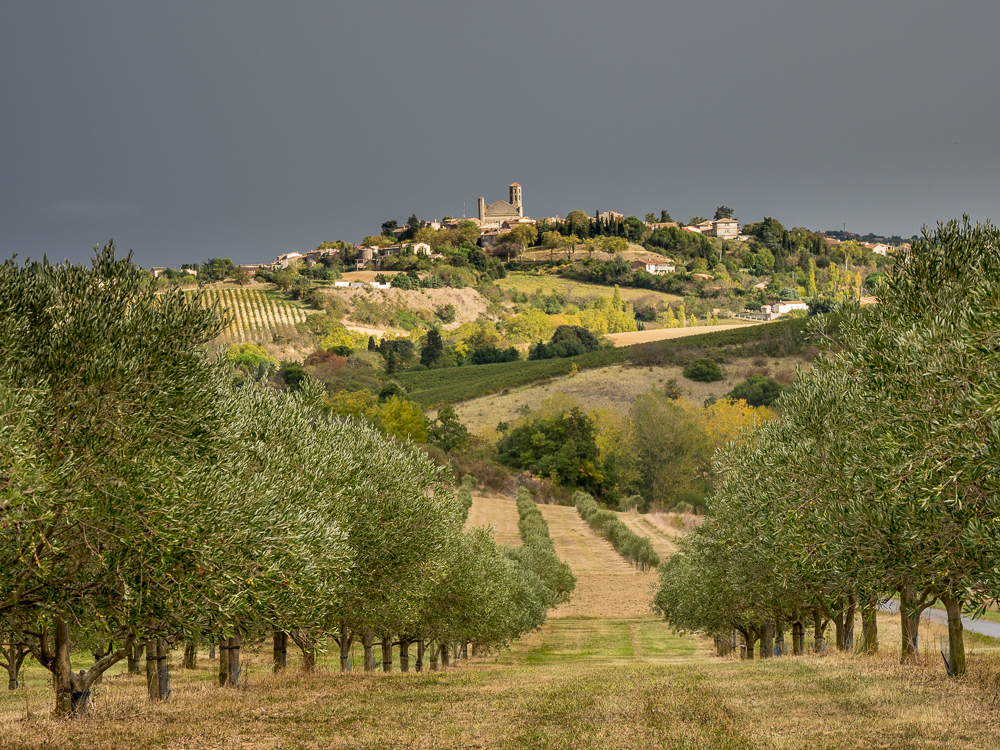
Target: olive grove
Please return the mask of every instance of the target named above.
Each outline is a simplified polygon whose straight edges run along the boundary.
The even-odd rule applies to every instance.
[[[227,358],[205,349],[226,323],[195,294],[157,293],[152,278],[108,245],[95,253],[93,267],[43,263],[22,267],[10,260],[0,268],[0,351],[7,366],[0,375],[0,628],[12,689],[26,653],[52,673],[57,716],[86,712],[93,686],[110,667],[124,659],[135,674],[144,655],[149,698],[169,698],[168,650],[183,646],[186,666],[193,666],[199,642],[219,645],[219,684],[239,685],[242,649],[273,638],[276,670],[285,666],[288,641],[299,645],[307,671],[330,639],[340,645],[342,670],[355,641],[364,644],[366,669],[372,669],[374,645],[383,647],[383,668],[391,668],[391,648],[399,645],[402,670],[408,670],[408,645],[417,643],[419,672],[425,645],[446,656],[455,644],[499,647],[543,623],[547,610],[571,591],[562,562],[531,550],[498,547],[483,530],[462,531],[470,500],[457,497],[444,473],[419,448],[388,439],[371,426],[324,415],[321,389],[308,382],[295,393],[278,391],[256,381],[235,378]],[[73,658],[87,649],[95,660],[74,671]]]
[[[663,562],[654,608],[675,627],[722,637],[741,630],[750,650],[760,640],[762,657],[771,655],[774,637],[782,644],[785,627],[791,624],[794,652],[801,650],[803,629],[811,621],[817,646],[822,649],[827,625],[833,623],[837,648],[854,648],[853,622],[858,609],[862,616],[861,651],[877,648],[875,608],[893,596],[899,600],[903,661],[916,659],[920,612],[939,601],[948,612],[949,646],[941,651],[949,674],[960,675],[967,671],[961,615],[1000,601],[1000,504],[996,466],[1000,448],[1000,232],[988,224],[972,226],[967,220],[938,226],[902,258],[880,286],[877,306],[843,305],[816,331],[827,340],[827,354],[779,402],[781,418],[755,425],[715,454],[716,483],[711,518],[682,544],[680,553]]]

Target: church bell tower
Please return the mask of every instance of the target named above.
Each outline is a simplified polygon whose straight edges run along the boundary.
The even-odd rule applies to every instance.
[[[516,208],[520,217],[523,217],[522,192],[521,186],[516,182],[509,185],[509,203]]]

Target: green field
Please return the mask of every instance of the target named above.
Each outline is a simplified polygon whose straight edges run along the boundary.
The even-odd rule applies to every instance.
[[[426,409],[443,404],[457,402],[519,386],[542,379],[568,374],[575,364],[579,370],[624,362],[627,357],[627,348],[605,349],[571,358],[513,362],[399,373],[395,377],[407,391],[410,398]]]
[[[578,301],[591,300],[601,296],[610,297],[614,292],[613,286],[596,285],[565,279],[557,276],[511,273],[506,278],[498,280],[497,284],[505,291],[512,290],[530,295],[540,291],[545,295],[556,293],[561,295],[569,301],[574,300]],[[632,302],[640,299],[659,302],[663,306],[671,304],[675,305],[684,299],[680,296],[649,290],[626,288],[620,288],[620,295],[625,301]]]

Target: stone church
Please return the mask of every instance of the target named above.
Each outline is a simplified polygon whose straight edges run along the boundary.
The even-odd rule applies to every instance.
[[[509,185],[509,201],[500,200],[487,205],[483,197],[478,198],[478,218],[481,223],[497,223],[523,217],[522,194],[522,187],[516,182]]]

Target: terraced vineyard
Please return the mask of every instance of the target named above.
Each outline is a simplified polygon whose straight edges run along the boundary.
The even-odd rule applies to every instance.
[[[232,321],[220,338],[224,342],[233,344],[247,342],[270,341],[273,333],[278,332],[287,335],[294,333],[294,324],[305,320],[307,312],[292,302],[273,297],[258,289],[228,288],[205,289],[202,293],[202,299],[207,306],[218,305],[219,310],[226,312]]]

